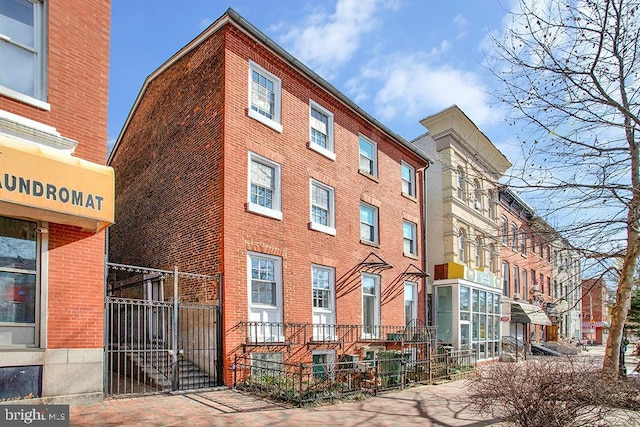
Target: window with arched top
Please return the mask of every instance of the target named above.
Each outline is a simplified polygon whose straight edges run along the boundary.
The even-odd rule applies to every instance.
[[[475,266],[479,268],[484,267],[484,253],[482,237],[478,236],[474,244],[474,246]]]
[[[465,231],[462,229],[459,230],[458,239],[458,261],[462,263],[466,262],[465,240],[466,240]]]
[[[495,269],[495,258],[496,252],[494,243],[490,243],[492,244],[489,244],[489,271],[494,273]]]
[[[457,197],[462,200],[465,200],[464,193],[464,172],[461,167],[458,167],[456,174]]]

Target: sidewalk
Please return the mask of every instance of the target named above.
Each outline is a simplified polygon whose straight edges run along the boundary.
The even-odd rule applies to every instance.
[[[188,394],[166,395],[113,399],[90,405],[75,405],[70,408],[71,425],[86,426],[242,426],[250,427],[269,426],[343,426],[347,427],[364,426],[370,427],[379,426],[464,426],[507,425],[497,420],[487,420],[469,408],[469,403],[465,396],[465,379],[442,384],[422,386],[382,394],[365,400],[325,405],[309,408],[295,408],[266,401],[238,391],[227,389]],[[594,364],[600,364],[604,355],[604,346],[591,346],[580,355],[595,359]],[[627,354],[628,373],[639,361],[629,350]]]
[[[264,401],[234,390],[227,389],[192,394],[170,395],[159,395],[133,398],[109,399],[99,403],[85,406],[70,406],[71,425],[86,426],[245,426],[249,427],[266,426],[406,426],[474,426],[497,425],[498,420],[484,420],[482,416],[470,410],[464,399],[464,379],[444,384],[424,386],[382,394],[365,400],[306,408],[293,408]]]

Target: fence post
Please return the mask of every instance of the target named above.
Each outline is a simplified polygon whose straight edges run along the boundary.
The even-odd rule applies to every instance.
[[[300,365],[300,371],[299,394],[299,407],[302,407],[303,399],[303,371],[304,365],[302,362]]]
[[[238,357],[237,354],[234,354],[234,363],[232,367],[233,369],[233,388],[235,389],[237,386],[237,361]]]
[[[378,384],[379,374],[379,370],[378,366],[379,362],[375,357],[374,360],[374,395],[376,395],[377,397],[378,391]]]
[[[178,343],[178,271],[178,267],[174,266],[173,276],[174,274],[173,293],[173,300],[172,339],[172,364],[173,368],[172,373],[172,390],[175,391],[179,389],[179,382]]]

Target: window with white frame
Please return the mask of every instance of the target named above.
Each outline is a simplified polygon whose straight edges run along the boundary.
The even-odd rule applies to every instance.
[[[335,161],[333,127],[333,114],[316,103],[310,100],[310,115],[309,119],[310,131],[310,141],[309,148],[322,154],[325,156]]]
[[[514,293],[516,294],[520,294],[520,280],[519,267],[514,265],[513,268],[514,288]]]
[[[404,246],[403,250],[405,254],[416,256],[417,254],[417,244],[416,239],[417,231],[417,227],[415,223],[404,220],[403,223],[403,236]]]
[[[310,228],[332,235],[336,235],[335,222],[335,196],[333,188],[318,181],[311,179],[311,219]]]
[[[466,236],[464,229],[460,229],[458,235],[458,240],[457,238],[458,246],[458,261],[463,264],[466,260],[466,250],[465,246]]]
[[[260,214],[278,219],[282,219],[281,204],[281,166],[277,163],[250,152],[249,155],[249,191],[248,210]]]
[[[380,276],[367,273],[362,273],[362,313],[363,337],[374,338],[379,337],[380,317]]]
[[[4,332],[5,338],[2,344],[32,347],[38,345],[38,313],[40,301],[39,268],[39,239],[36,233],[36,223],[12,218],[0,217],[0,331]]]
[[[519,242],[518,235],[518,227],[516,223],[512,223],[512,249],[517,250],[518,248],[518,240]]]
[[[521,250],[522,255],[526,255],[527,251],[526,246],[527,248],[527,238],[524,230],[523,228],[520,232]]]
[[[360,171],[373,176],[377,176],[377,147],[375,143],[360,135],[359,140],[359,167]]]
[[[465,200],[464,187],[464,173],[461,167],[459,167],[456,172],[456,181],[457,193],[457,197],[462,200]]]
[[[482,209],[482,198],[481,194],[480,183],[478,179],[474,179],[473,184],[473,189],[474,207],[477,211]]]
[[[404,289],[405,325],[417,318],[417,283],[409,281],[404,281]]]
[[[278,298],[278,291],[281,286],[281,279],[279,258],[256,254],[250,254],[250,264],[251,268],[250,275],[251,278],[250,301],[252,305],[259,305],[276,306],[280,305]]]
[[[522,297],[520,297],[524,300],[528,300],[528,280],[527,271],[524,267],[522,273],[522,289],[523,287],[522,293]]]
[[[509,274],[510,274],[509,263],[503,260],[502,265],[502,271],[503,291],[503,295],[507,297],[511,296],[510,295],[510,288],[509,283],[510,279]]]
[[[249,65],[249,108],[248,112],[249,116],[257,120],[279,132],[282,132],[281,115],[281,80],[250,60]]]
[[[360,234],[361,240],[374,243],[378,243],[378,209],[375,207],[362,202],[360,205]]]
[[[36,0],[1,0],[0,5],[0,59],[0,93],[29,102],[24,96],[41,101],[46,101],[46,92],[45,88],[46,74],[45,49],[46,31],[43,2]]]
[[[316,266],[312,266],[312,304],[314,309],[320,309],[333,310],[333,269],[326,267]]]
[[[411,166],[403,162],[402,161],[401,168],[402,190],[403,194],[415,197],[415,169]]]

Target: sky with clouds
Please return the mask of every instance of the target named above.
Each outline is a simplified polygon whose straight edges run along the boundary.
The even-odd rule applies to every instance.
[[[116,1],[112,2],[112,24],[109,114],[109,139],[116,139],[145,78],[173,54],[196,36],[230,7],[392,130],[411,141],[426,131],[418,121],[456,103],[508,157],[519,149],[509,146],[511,140],[500,107],[490,95],[495,81],[483,66],[489,32],[501,33],[511,0],[450,0],[446,2],[433,2],[421,0],[322,0],[311,2],[296,0],[266,0],[259,2],[248,0],[187,0],[180,2],[161,0]]]

